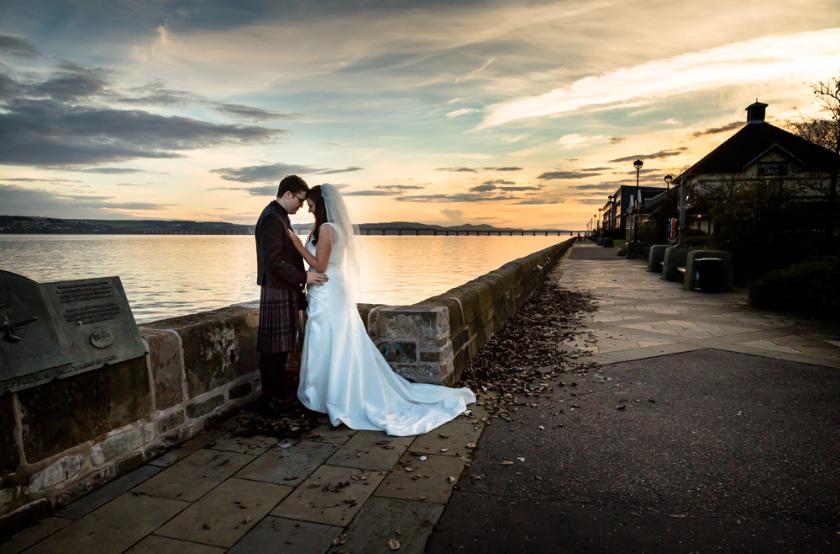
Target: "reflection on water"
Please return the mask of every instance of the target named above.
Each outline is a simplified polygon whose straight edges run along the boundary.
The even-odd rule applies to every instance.
[[[256,263],[254,239],[250,236],[162,236],[101,235],[0,235],[0,269],[19,273],[40,282],[118,275],[121,279],[137,322],[145,322],[212,309],[258,298],[259,290],[255,283]],[[360,236],[362,262],[360,290],[362,303],[412,304],[461,284],[512,260],[566,239],[562,237],[434,236]]]

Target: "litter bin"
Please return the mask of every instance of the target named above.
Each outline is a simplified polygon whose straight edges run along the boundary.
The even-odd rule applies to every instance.
[[[715,257],[694,258],[694,289],[703,292],[720,292],[727,289],[725,267],[723,258]]]

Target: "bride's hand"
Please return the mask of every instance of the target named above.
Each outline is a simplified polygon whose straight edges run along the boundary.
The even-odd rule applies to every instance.
[[[304,251],[304,246],[300,238],[296,235],[292,229],[288,229],[288,234],[291,241],[294,246],[298,251]]]

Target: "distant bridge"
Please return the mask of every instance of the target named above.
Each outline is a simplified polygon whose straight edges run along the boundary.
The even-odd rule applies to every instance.
[[[547,236],[559,236],[566,235],[573,236],[577,234],[583,235],[583,232],[566,230],[544,229],[532,229],[528,230],[520,229],[428,229],[402,228],[397,227],[389,228],[384,227],[370,228],[366,228],[362,227],[360,230],[360,235],[395,235],[399,236],[408,235],[419,236],[423,235],[430,236]]]

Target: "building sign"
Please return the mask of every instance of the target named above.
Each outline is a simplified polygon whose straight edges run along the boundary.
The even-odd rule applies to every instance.
[[[770,161],[768,162],[758,162],[758,176],[780,176],[787,175],[787,162],[781,161]]]
[[[100,368],[104,366],[144,356],[145,350],[119,278],[110,277],[40,284],[20,275],[0,270],[0,393],[23,389],[60,377],[64,377]]]

